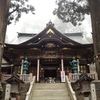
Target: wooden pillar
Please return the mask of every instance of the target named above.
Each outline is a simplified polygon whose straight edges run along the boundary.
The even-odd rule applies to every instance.
[[[61,82],[65,82],[65,75],[64,66],[64,62],[62,57],[61,60]]]
[[[23,73],[23,61],[25,60],[22,60],[21,67],[21,76]]]
[[[39,69],[40,63],[40,59],[38,57],[37,62],[37,82],[39,82]]]
[[[64,71],[64,65],[63,58],[61,58],[61,71]]]
[[[80,72],[80,68],[79,63],[79,59],[77,59],[78,71],[79,74]]]

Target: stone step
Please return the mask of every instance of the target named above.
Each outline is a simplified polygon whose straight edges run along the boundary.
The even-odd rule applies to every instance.
[[[36,84],[35,85],[35,89],[59,89],[66,88],[66,87],[65,83],[38,83]]]
[[[50,97],[52,96],[49,96],[45,97],[35,97],[31,100],[70,100],[70,98],[68,97],[62,97],[56,96]]]
[[[70,100],[69,95],[67,90],[66,85],[65,83],[36,83],[34,87],[33,96],[32,100]]]
[[[34,93],[35,96],[42,96],[40,95],[45,96],[50,96],[48,95],[55,96],[55,95],[58,96],[56,95],[63,96],[68,96],[68,92],[64,90],[35,90]]]

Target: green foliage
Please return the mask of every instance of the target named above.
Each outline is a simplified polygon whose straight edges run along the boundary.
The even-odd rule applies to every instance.
[[[79,25],[81,25],[81,23],[84,19],[85,18],[85,14],[89,14],[90,12],[89,5],[87,0],[57,0],[56,2],[58,6],[58,7],[54,9],[53,14],[58,16],[58,18],[62,20],[64,22],[71,22],[74,26]]]
[[[11,24],[12,20],[15,20],[15,23],[20,20],[18,19],[21,18],[22,13],[26,13],[26,14],[30,12],[33,14],[34,14],[35,8],[31,5],[28,4],[28,0],[11,0],[10,8],[8,18],[8,24]]]

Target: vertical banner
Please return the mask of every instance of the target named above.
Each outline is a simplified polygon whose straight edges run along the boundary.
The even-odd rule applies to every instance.
[[[61,82],[65,82],[65,71],[61,71]]]

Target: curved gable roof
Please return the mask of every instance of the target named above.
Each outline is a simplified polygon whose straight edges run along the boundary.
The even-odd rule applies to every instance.
[[[44,43],[45,41],[50,42],[58,41],[60,44],[65,45],[65,44],[68,45],[77,45],[81,44],[77,42],[72,40],[72,39],[69,38],[65,35],[61,33],[55,28],[53,23],[50,21],[47,25],[45,29],[38,34],[36,35],[32,38],[31,39],[24,42],[19,45],[38,45]]]

